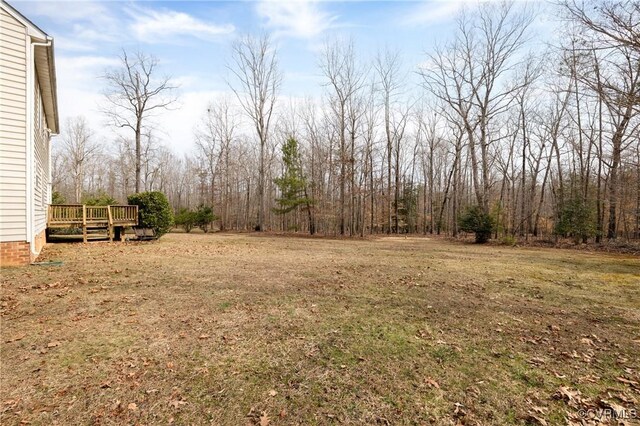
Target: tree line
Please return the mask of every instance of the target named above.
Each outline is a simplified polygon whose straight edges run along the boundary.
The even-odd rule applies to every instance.
[[[469,222],[461,219],[472,211],[494,237],[549,238],[556,235],[580,240],[640,239],[640,4],[631,0],[587,2],[567,0],[555,6],[562,19],[562,33],[550,44],[536,43],[533,27],[537,16],[526,4],[487,2],[458,14],[454,33],[426,53],[419,68],[408,67],[399,51],[384,48],[371,58],[359,57],[354,39],[328,40],[318,57],[318,69],[323,77],[323,97],[287,102],[281,97],[282,74],[275,42],[267,35],[241,37],[234,42],[228,63],[230,93],[211,101],[194,133],[195,151],[180,157],[163,144],[154,129],[153,114],[174,106],[175,88],[170,78],[157,77],[158,59],[141,53],[121,55],[121,66],[103,74],[108,86],[102,110],[115,130],[112,150],[100,145],[82,116],[69,119],[53,153],[53,186],[67,201],[80,202],[86,197],[104,193],[122,201],[131,193],[152,190],[164,192],[176,212],[208,206],[221,230],[277,230],[358,236],[375,233],[432,233],[456,236]]]

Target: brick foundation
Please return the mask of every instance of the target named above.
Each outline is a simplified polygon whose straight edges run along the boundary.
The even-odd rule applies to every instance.
[[[46,243],[46,230],[44,230],[34,237],[34,243],[36,254],[31,253],[29,243],[25,241],[9,242],[0,242],[0,266],[16,266],[27,265],[35,260]]]
[[[0,266],[15,266],[26,265],[31,262],[30,244],[24,240],[20,242],[0,242]]]

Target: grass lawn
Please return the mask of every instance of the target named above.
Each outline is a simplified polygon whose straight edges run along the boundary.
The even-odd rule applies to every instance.
[[[170,234],[153,243],[54,244],[46,247],[43,259],[64,261],[64,265],[3,269],[1,273],[1,354],[0,424],[213,424],[217,425],[344,424],[564,424],[580,421],[579,409],[640,409],[640,258],[553,249],[528,249],[455,244],[436,239],[391,237],[368,240],[340,240],[248,234]]]

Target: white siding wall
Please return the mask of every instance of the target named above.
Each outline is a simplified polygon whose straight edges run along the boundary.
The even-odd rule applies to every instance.
[[[33,176],[34,182],[34,235],[36,235],[46,228],[47,209],[50,202],[50,198],[49,149],[49,135],[48,135],[40,87],[36,80],[34,107],[34,170]]]
[[[26,28],[0,8],[0,241],[26,241],[27,237],[26,219],[27,215],[26,139],[26,98],[27,94],[26,85],[27,64],[26,57]]]

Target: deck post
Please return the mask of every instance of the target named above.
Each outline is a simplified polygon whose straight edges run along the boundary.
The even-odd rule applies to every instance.
[[[82,218],[83,222],[83,242],[86,243],[87,243],[87,230],[86,211],[86,205],[83,204],[82,209],[83,214]]]
[[[114,237],[114,233],[113,220],[112,215],[111,206],[107,206],[108,220],[108,230],[109,242],[113,242]]]

